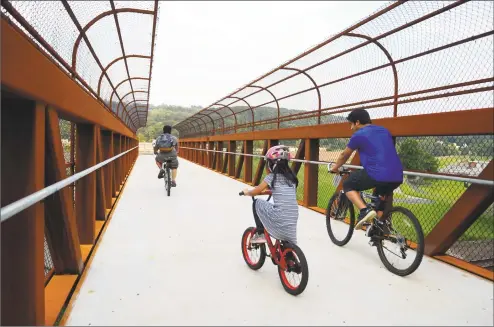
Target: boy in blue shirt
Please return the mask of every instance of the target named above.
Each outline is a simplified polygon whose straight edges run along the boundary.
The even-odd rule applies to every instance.
[[[375,188],[375,194],[382,196],[391,194],[403,181],[403,167],[396,151],[392,137],[389,131],[385,127],[373,125],[369,115],[367,111],[363,109],[355,109],[348,115],[347,119],[350,123],[350,127],[354,132],[347,146],[331,169],[331,173],[337,173],[339,168],[347,161],[355,150],[358,150],[361,162],[364,169],[353,171],[343,183],[343,189],[348,199],[361,210],[358,218],[358,222],[354,229],[361,229],[363,224],[372,220],[377,215],[376,211],[366,206],[359,194],[359,191]]]

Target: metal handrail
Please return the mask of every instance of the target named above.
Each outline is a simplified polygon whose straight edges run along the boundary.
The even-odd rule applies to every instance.
[[[434,174],[416,172],[408,171],[403,171],[404,175],[410,176],[414,176],[430,178],[434,179],[456,181],[461,182],[465,182],[473,184],[477,184],[490,186],[494,186],[494,181],[474,178],[463,177],[449,176]],[[186,149],[202,151],[211,152],[218,152],[228,154],[240,155],[253,157],[264,158],[264,156],[262,155],[246,154],[242,153],[232,152],[213,150],[194,148],[185,147],[181,146],[180,149]],[[332,164],[333,162],[318,161],[314,161],[298,159],[290,159],[290,161],[313,164],[324,165]],[[358,169],[363,169],[363,167],[355,165],[344,164],[343,167],[347,168]]]
[[[1,208],[0,214],[2,223],[16,214],[38,202],[44,199],[50,195],[69,185],[100,168],[135,149],[139,147],[137,146],[130,149],[104,161],[94,166],[77,173],[58,182],[29,195],[6,206]]]

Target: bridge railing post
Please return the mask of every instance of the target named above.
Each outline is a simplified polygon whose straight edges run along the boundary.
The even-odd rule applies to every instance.
[[[223,143],[222,141],[218,141],[217,144],[217,155],[218,157],[216,161],[217,165],[216,170],[219,172],[221,172],[223,165],[223,152],[222,154],[223,147]]]
[[[79,237],[81,244],[93,244],[95,237],[96,201],[96,173],[94,172],[76,181],[76,214]],[[96,152],[97,130],[96,126],[91,124],[77,124],[76,149],[76,164],[77,171],[81,171],[90,168],[96,164]]]
[[[118,158],[114,161],[113,170],[114,170],[113,177],[114,175],[112,192],[114,197],[117,197],[118,193],[120,190],[121,177],[120,179],[121,172],[120,165],[121,167],[121,162]],[[120,135],[118,134],[113,134],[113,153],[114,155],[118,155],[121,151],[120,150]]]
[[[1,325],[45,325],[44,278],[44,233],[45,227],[44,206],[43,202],[38,202],[2,224],[1,229],[1,296],[2,300],[1,307],[2,312]],[[4,98],[2,93],[1,128],[1,144],[2,148],[1,165],[1,186],[2,190],[1,203],[2,207],[20,199],[45,187],[45,105],[26,100]]]
[[[244,176],[243,180],[247,183],[252,183],[252,175],[253,161],[253,157],[249,156],[245,156],[244,161]],[[251,140],[247,140],[245,141],[244,142],[244,154],[251,155],[253,154],[253,141]]]
[[[214,142],[209,141],[208,144],[208,150],[211,150],[209,151],[208,152],[208,168],[213,169],[214,169],[213,162],[214,154],[215,153],[211,151],[214,150]]]
[[[112,207],[112,194],[114,174],[114,162],[111,162],[102,169],[104,169],[105,185],[105,201],[107,210]],[[113,151],[113,132],[109,131],[101,131],[101,138],[103,159],[106,160],[114,156]]]
[[[304,195],[303,202],[305,206],[310,207],[317,207],[318,187],[318,173],[319,165],[315,164],[305,163],[304,166]],[[319,147],[320,139],[305,139],[305,159],[311,161],[319,161]]]
[[[228,161],[228,175],[232,177],[236,176],[235,175],[235,167],[236,161],[235,163],[236,157],[236,155],[231,153],[234,153],[236,150],[236,142],[234,141],[229,141],[228,144],[228,152],[230,152]]]

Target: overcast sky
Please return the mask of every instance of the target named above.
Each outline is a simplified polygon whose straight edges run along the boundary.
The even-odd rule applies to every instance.
[[[206,106],[322,41],[348,27],[391,2],[389,1],[225,1],[212,2],[206,1],[192,2],[160,1],[159,21],[154,58],[150,100],[152,104],[164,104],[188,106],[193,105]]]

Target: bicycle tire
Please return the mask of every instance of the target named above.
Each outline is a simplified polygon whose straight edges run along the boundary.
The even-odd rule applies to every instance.
[[[424,243],[424,235],[420,224],[418,220],[414,214],[409,210],[405,208],[401,207],[393,207],[388,214],[392,214],[394,212],[399,212],[407,216],[412,223],[413,226],[418,237],[417,247],[416,247],[415,251],[417,255],[412,263],[408,268],[404,269],[399,269],[395,267],[389,262],[384,253],[385,249],[383,247],[382,240],[379,240],[376,245],[378,254],[382,262],[388,271],[402,277],[409,275],[415,271],[420,265],[423,258],[425,244]]]
[[[266,257],[266,248],[265,244],[256,244],[256,246],[259,246],[261,252],[259,260],[257,263],[253,263],[250,259],[247,253],[247,249],[248,243],[247,245],[248,236],[250,236],[255,228],[253,227],[249,227],[244,231],[241,242],[241,247],[242,253],[244,260],[249,268],[253,270],[257,270],[259,269],[264,265]]]
[[[335,200],[339,198],[341,193],[337,192],[329,199],[328,206],[326,212],[326,222],[327,232],[330,238],[333,243],[339,246],[343,246],[347,244],[350,240],[352,236],[354,231],[355,221],[355,214],[353,205],[350,202],[343,194],[341,198],[348,202],[348,207],[350,215],[349,220],[348,227],[348,231],[345,237],[341,240],[337,239],[333,232],[331,225],[331,220],[335,220],[330,217],[331,213],[331,208]],[[340,210],[340,207],[337,209]]]
[[[165,177],[166,181],[165,184],[166,188],[167,196],[170,196],[171,190],[171,185],[170,170],[167,166],[166,168],[165,171]]]
[[[302,293],[305,289],[308,283],[309,276],[309,272],[308,265],[305,255],[301,249],[297,245],[289,243],[285,243],[283,254],[285,254],[289,251],[293,251],[298,259],[301,271],[302,277],[300,283],[297,287],[293,287],[293,286],[289,284],[287,277],[286,279],[285,271],[278,264],[278,272],[280,280],[286,292],[292,295],[296,296]]]

